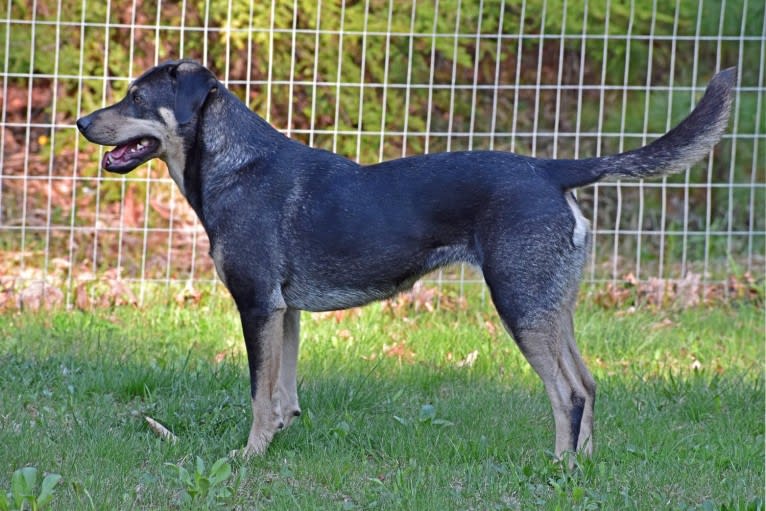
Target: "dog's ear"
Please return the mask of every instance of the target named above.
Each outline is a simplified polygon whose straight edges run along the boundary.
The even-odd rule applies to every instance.
[[[168,71],[176,84],[174,111],[178,124],[186,124],[202,109],[209,95],[217,90],[218,82],[211,72],[204,67],[194,62],[182,62],[170,67]]]

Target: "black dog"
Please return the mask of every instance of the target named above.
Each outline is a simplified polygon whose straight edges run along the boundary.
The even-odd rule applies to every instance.
[[[682,170],[707,154],[727,127],[735,79],[734,68],[715,75],[698,106],[680,125],[646,147],[613,156],[580,160],[542,160],[504,152],[458,152],[409,157],[364,167],[336,154],[308,147],[283,136],[234,96],[205,68],[191,61],[169,62],[147,71],[130,86],[127,96],[118,103],[77,120],[77,127],[90,142],[117,147],[104,155],[102,166],[110,172],[126,173],[152,158],[161,158],[206,229],[218,275],[232,294],[240,313],[249,362],[253,419],[245,454],[263,453],[276,433],[300,413],[296,389],[300,310],[317,311],[348,308],[388,297],[408,288],[420,277],[441,266],[461,261],[480,267],[500,317],[543,382],[553,407],[556,433],[555,453],[559,456],[568,449],[591,453],[595,383],[580,356],[574,340],[572,315],[589,239],[589,224],[580,211],[570,190],[610,177],[655,177]]]

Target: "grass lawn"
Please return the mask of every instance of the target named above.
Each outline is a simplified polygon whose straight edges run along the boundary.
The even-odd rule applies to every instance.
[[[0,317],[0,492],[10,492],[13,471],[26,466],[63,476],[50,502],[53,509],[297,509],[666,509],[743,510],[764,509],[764,309],[748,305],[673,311],[601,309],[584,300],[575,319],[579,346],[597,381],[595,457],[578,460],[573,470],[552,461],[553,419],[541,383],[502,328],[490,305],[477,297],[464,309],[447,300],[437,311],[416,310],[410,305],[374,305],[350,312],[304,316],[299,371],[302,416],[276,438],[265,456],[245,461],[232,457],[213,469],[213,462],[244,446],[251,422],[244,348],[233,304],[225,297],[207,296],[197,305],[129,307],[81,312],[6,313]],[[153,417],[179,437],[175,444],[159,439],[146,424],[143,416]]]

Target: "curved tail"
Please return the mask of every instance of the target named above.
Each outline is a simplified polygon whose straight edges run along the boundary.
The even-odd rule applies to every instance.
[[[727,128],[736,84],[736,68],[732,67],[716,74],[710,82],[702,98],[693,111],[682,122],[658,139],[643,147],[615,155],[578,160],[547,160],[545,166],[551,178],[563,188],[570,189],[587,185],[611,177],[648,178],[662,176],[680,171],[702,159],[720,139]]]

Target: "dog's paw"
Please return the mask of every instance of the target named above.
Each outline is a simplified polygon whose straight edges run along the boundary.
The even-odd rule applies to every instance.
[[[282,422],[282,427],[279,429],[284,429],[288,427],[296,417],[301,416],[301,411],[298,402],[297,395],[290,396],[284,392],[280,392],[281,398],[280,415]]]
[[[249,434],[247,444],[244,449],[243,456],[248,457],[255,455],[261,455],[266,451],[276,433],[282,428],[283,424],[282,417],[274,414],[268,420],[264,421],[254,420]]]
[[[278,390],[278,395],[280,406],[280,410],[279,412],[283,422],[282,429],[286,428],[291,424],[295,417],[300,416],[301,412],[298,399],[297,392],[293,391],[289,391],[285,385],[280,384]]]
[[[268,448],[273,437],[273,433],[269,434],[265,433],[259,433],[261,434],[251,432],[249,436],[247,444],[240,452],[242,457],[247,458],[254,456],[259,456],[264,454]]]
[[[301,410],[297,406],[291,407],[283,407],[282,412],[283,421],[283,425],[282,429],[285,429],[290,426],[295,418],[301,415]]]

